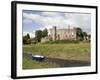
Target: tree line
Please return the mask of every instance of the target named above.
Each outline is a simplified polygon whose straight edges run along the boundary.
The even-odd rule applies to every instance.
[[[87,40],[87,36],[89,39],[91,36],[86,33],[88,32],[83,32],[81,28],[76,28],[76,39],[81,41],[86,40]]]
[[[41,39],[47,36],[48,36],[48,32],[46,28],[43,30],[39,30],[35,31],[35,37],[34,38],[30,38],[30,35],[28,34],[24,36],[23,37],[23,44],[27,44],[34,43],[41,42]]]

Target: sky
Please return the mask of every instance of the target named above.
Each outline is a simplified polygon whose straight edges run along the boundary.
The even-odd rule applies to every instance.
[[[26,35],[28,32],[31,38],[35,37],[35,31],[38,30],[42,30],[46,28],[49,29],[53,27],[54,26],[55,26],[59,29],[60,28],[68,28],[69,25],[71,29],[72,28],[75,27],[79,27],[85,32],[86,32],[90,34],[91,30],[90,27],[91,29],[91,14],[87,13],[83,13],[67,12],[55,12],[47,11],[49,12],[45,11],[41,11],[27,10],[23,10],[22,15],[22,23],[23,31],[23,35]]]

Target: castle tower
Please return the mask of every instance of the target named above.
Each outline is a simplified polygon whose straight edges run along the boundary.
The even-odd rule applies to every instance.
[[[54,33],[54,40],[56,40],[56,26],[53,27]]]
[[[71,35],[70,32],[71,32],[70,29],[70,25],[68,25],[68,38],[69,40]]]

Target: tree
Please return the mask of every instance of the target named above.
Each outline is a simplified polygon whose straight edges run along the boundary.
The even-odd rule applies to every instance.
[[[89,42],[91,39],[91,35],[90,34],[87,35],[88,37]]]
[[[42,37],[44,37],[48,36],[48,32],[46,28],[42,31]]]
[[[84,34],[82,35],[87,36],[87,33],[85,32],[82,33]]]
[[[91,36],[91,35],[89,34],[88,36],[90,40]]]
[[[40,42],[42,37],[42,31],[41,30],[37,30],[35,33],[35,38],[37,42]]]
[[[26,44],[27,43],[27,39],[24,35],[23,37],[23,44]]]
[[[24,36],[23,37],[23,44],[30,44],[31,43],[30,40],[30,35],[28,34]]]
[[[79,36],[79,40],[82,41],[84,40],[84,36],[82,31]]]
[[[41,38],[48,36],[48,30],[45,28],[43,31],[39,30],[35,31],[35,38],[36,42],[40,42],[41,40]]]
[[[80,40],[83,36],[82,31],[82,29],[80,28],[76,28],[76,38]]]
[[[83,32],[84,39],[86,40],[87,38],[87,33],[85,32]]]
[[[28,34],[26,35],[27,39],[30,39],[30,35]]]

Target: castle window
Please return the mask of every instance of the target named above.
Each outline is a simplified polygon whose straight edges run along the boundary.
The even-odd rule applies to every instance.
[[[74,35],[72,35],[72,38],[74,38]]]

